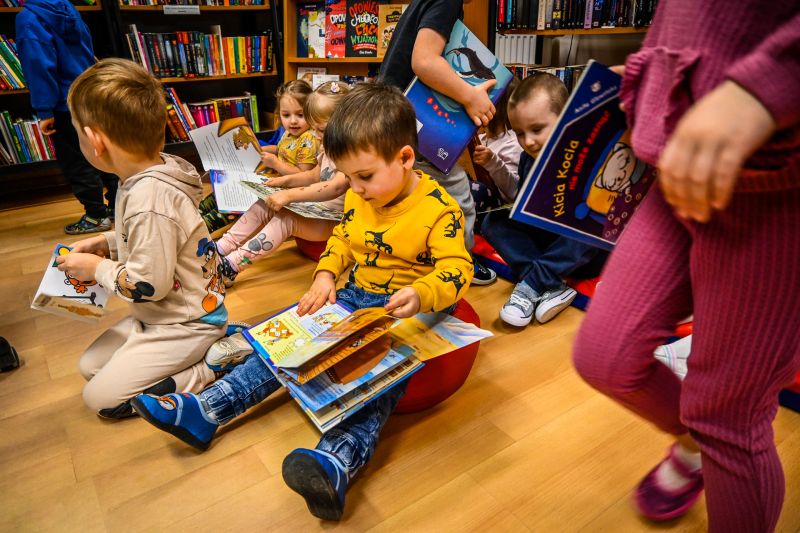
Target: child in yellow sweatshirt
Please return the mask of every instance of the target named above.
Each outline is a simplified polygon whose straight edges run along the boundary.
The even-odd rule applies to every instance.
[[[348,94],[330,118],[323,140],[327,155],[350,182],[342,222],[335,228],[315,272],[313,285],[299,301],[298,314],[315,312],[327,302],[341,302],[354,309],[382,306],[398,318],[409,317],[419,312],[450,311],[468,288],[474,269],[465,246],[463,213],[456,202],[429,176],[415,170],[416,120],[413,108],[398,89],[380,84],[363,84]],[[328,520],[341,519],[349,480],[372,456],[383,426],[405,392],[407,380],[390,389],[331,430],[324,433],[315,449],[295,449],[283,461],[283,476],[288,486],[304,497],[312,515]],[[172,394],[161,397],[140,394],[132,402],[135,410],[147,421],[201,450],[207,449],[218,427],[234,419],[281,387],[260,357],[253,355],[198,395]],[[342,289],[336,290],[336,281],[351,265],[350,279]]]

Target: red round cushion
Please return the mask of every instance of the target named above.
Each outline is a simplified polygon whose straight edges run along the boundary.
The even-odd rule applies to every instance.
[[[324,251],[327,243],[327,241],[310,241],[295,237],[296,246],[301,253],[311,259],[318,262],[321,255]]]
[[[476,358],[480,343],[477,342],[426,362],[424,367],[411,377],[405,394],[401,399],[394,412],[403,414],[421,411],[429,408],[445,400],[458,390],[467,379]],[[472,307],[466,300],[462,299],[457,304],[453,316],[463,321],[480,327],[480,318]]]

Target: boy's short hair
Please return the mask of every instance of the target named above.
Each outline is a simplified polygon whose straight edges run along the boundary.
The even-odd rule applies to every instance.
[[[165,95],[161,83],[149,72],[140,65],[129,60],[114,58],[109,58],[100,61],[87,69],[72,83],[68,95],[68,105],[75,120],[81,128],[88,126],[102,131],[112,142],[128,152],[148,156],[156,155],[163,148],[167,116]]]
[[[416,116],[413,107],[399,89],[380,83],[362,83],[357,85],[342,101],[333,113],[324,134],[322,143],[328,156],[334,161],[349,154],[372,149],[386,161],[390,161],[402,147],[408,145],[416,149],[417,141]]]
[[[520,103],[532,98],[537,91],[544,91],[550,99],[551,109],[555,115],[559,115],[567,101],[569,94],[563,82],[557,77],[551,74],[543,72],[537,72],[537,73],[524,79],[514,91],[509,100],[508,109],[512,109]]]

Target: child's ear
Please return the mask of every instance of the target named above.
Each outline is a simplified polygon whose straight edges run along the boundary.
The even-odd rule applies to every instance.
[[[406,170],[410,170],[413,168],[415,161],[415,153],[413,148],[409,145],[405,145],[399,152],[399,157],[401,162],[403,166]]]
[[[93,149],[95,157],[100,157],[107,151],[107,147],[105,141],[105,137],[98,131],[94,130],[88,126],[84,126],[83,130]]]

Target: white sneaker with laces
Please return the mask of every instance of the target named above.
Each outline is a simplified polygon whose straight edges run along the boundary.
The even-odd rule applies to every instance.
[[[538,322],[543,324],[551,320],[570,305],[577,295],[576,291],[567,285],[563,285],[556,289],[546,292],[541,296],[535,311],[535,317]]]
[[[509,298],[500,311],[500,317],[503,321],[512,326],[521,327],[527,326],[532,320],[537,304],[539,297],[535,290],[533,289],[523,281],[516,285]]]
[[[205,357],[205,361],[208,367],[215,372],[228,370],[232,367],[242,362],[248,356],[254,352],[253,348],[240,331],[229,336],[217,340],[207,351]]]

